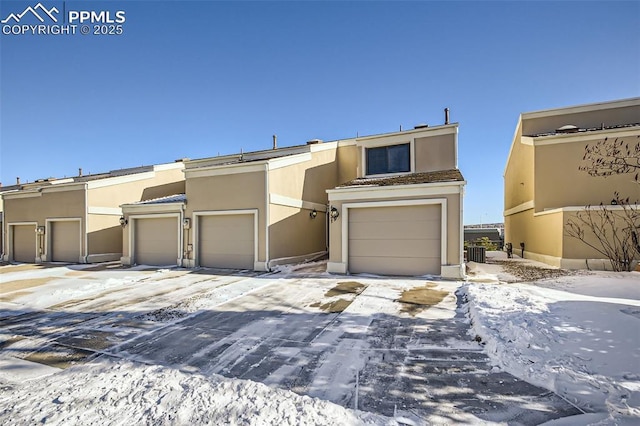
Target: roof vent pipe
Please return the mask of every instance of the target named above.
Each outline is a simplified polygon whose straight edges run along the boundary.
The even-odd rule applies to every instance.
[[[83,176],[83,173],[82,168],[79,168],[78,171],[78,175],[79,177]]]
[[[449,123],[449,108],[444,108],[445,118],[445,123],[443,124],[448,125]]]
[[[277,135],[274,134],[272,137],[273,137],[273,150],[276,150],[277,148]]]
[[[20,185],[20,177],[16,177],[16,184],[19,185]]]

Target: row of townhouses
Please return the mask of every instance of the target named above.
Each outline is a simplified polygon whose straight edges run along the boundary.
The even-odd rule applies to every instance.
[[[156,165],[60,179],[47,179],[0,188],[3,260],[18,262],[72,262],[87,263],[120,260],[125,265],[136,264],[245,269],[267,271],[277,265],[328,256],[327,272],[397,275],[438,275],[450,278],[464,277],[463,242],[463,198],[465,181],[458,167],[458,123],[449,123],[447,109],[443,125],[328,142],[313,140],[299,146],[277,148],[275,138],[273,149]],[[606,268],[608,263],[601,254],[563,231],[567,220],[588,205],[610,200],[614,192],[638,198],[639,186],[628,175],[594,176],[579,170],[586,146],[608,138],[624,138],[630,142],[640,139],[640,97],[624,100],[521,114],[519,118],[505,169],[505,243],[511,243],[518,254],[557,266]]]

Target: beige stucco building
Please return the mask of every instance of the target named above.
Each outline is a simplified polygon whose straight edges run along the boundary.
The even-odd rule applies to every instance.
[[[3,193],[3,260],[21,262],[56,262],[88,263],[119,260],[122,254],[122,229],[120,223],[122,212],[120,205],[126,202],[150,199],[184,190],[183,162],[111,171],[103,174],[83,175],[61,179],[45,179],[20,186],[18,190]]]
[[[409,275],[435,274],[456,277],[462,276],[462,197],[464,181],[457,167],[457,124],[448,124],[443,126],[327,142],[314,140],[304,145],[233,155],[185,161],[186,193],[158,199],[121,205],[127,224],[124,233],[122,262],[126,264],[179,265],[190,267],[234,268],[267,271],[279,264],[296,262],[330,254],[329,271],[338,273],[357,272]],[[347,236],[357,239],[368,234],[367,226],[387,232],[376,236],[377,254],[364,251]],[[365,227],[353,223],[360,215]],[[391,219],[380,226],[380,215]]]
[[[578,167],[585,165],[583,158],[587,144],[592,145],[607,138],[614,138],[636,144],[640,135],[640,98],[630,99],[520,114],[504,172],[504,197],[505,243],[512,243],[516,253],[521,255],[521,244],[524,244],[524,257],[567,268],[610,268],[610,262],[583,242],[566,235],[565,224],[587,205],[610,204],[616,190],[622,198],[640,199],[640,187],[629,174],[616,174],[605,177],[592,176]],[[611,210],[621,209],[615,206],[608,206]]]

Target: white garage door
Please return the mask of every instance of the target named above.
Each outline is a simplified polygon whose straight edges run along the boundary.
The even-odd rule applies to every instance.
[[[80,251],[80,221],[55,221],[50,223],[50,227],[51,255],[51,261],[79,263]]]
[[[370,273],[388,275],[405,275],[412,276],[441,273],[441,205],[418,205],[414,206],[355,208],[349,209],[348,239],[348,268],[351,273]]]
[[[134,263],[139,264],[161,266],[176,265],[179,257],[178,237],[179,225],[177,217],[165,217],[161,218],[151,218],[135,219],[135,234],[133,243],[134,247]]]
[[[36,256],[36,240],[35,225],[12,225],[13,245],[13,260],[19,262],[34,263]]]
[[[198,230],[199,236],[199,265],[207,267],[242,269],[254,269],[254,216],[250,214],[235,214],[233,215],[223,215],[201,216],[199,220]]]

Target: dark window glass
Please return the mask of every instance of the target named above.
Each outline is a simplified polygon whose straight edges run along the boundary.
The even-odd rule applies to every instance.
[[[407,172],[410,172],[410,144],[403,144],[384,147],[366,149],[367,171],[367,175]]]

